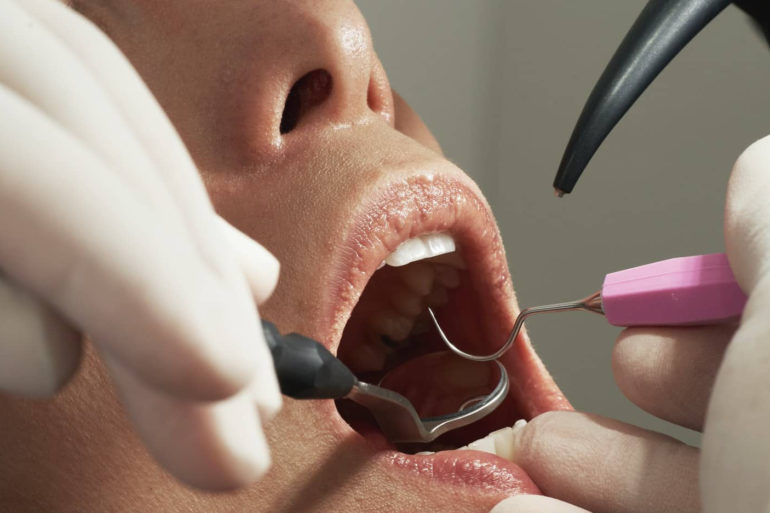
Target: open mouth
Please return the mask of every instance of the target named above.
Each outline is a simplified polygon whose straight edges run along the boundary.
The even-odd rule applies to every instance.
[[[337,295],[337,307],[332,315],[336,323],[336,354],[363,381],[382,385],[407,397],[422,417],[451,413],[493,389],[497,378],[489,373],[485,364],[473,364],[454,356],[449,357],[426,311],[431,306],[444,330],[461,349],[476,354],[491,354],[504,342],[512,326],[517,310],[499,234],[489,209],[473,187],[453,179],[422,175],[388,188],[375,205],[366,209],[356,224],[350,246],[355,249],[345,263],[347,267]],[[338,414],[355,431],[364,437],[375,451],[389,454],[392,460],[409,467],[429,466],[434,474],[442,463],[456,470],[460,461],[490,464],[507,469],[528,482],[527,474],[510,462],[511,450],[504,434],[518,421],[526,421],[547,410],[572,409],[534,352],[523,333],[500,360],[507,370],[511,385],[507,398],[492,414],[468,426],[447,433],[430,443],[391,444],[384,438],[368,410],[350,401],[337,401]],[[532,484],[526,491],[538,491]]]
[[[467,312],[474,315],[474,295],[466,263],[449,232],[424,234],[404,241],[379,266],[368,282],[344,329],[338,350],[338,356],[362,381],[379,384],[408,398],[422,418],[451,414],[492,392],[498,380],[496,365],[467,361],[444,350],[428,315],[426,307],[431,307],[440,317],[447,320]],[[394,445],[398,450],[408,453],[453,449],[471,442],[482,432],[488,432],[499,426],[479,421],[470,426],[446,434],[437,440],[427,444],[415,443]],[[340,414],[356,431],[366,436],[376,431],[374,420],[366,409],[350,401],[342,400],[337,405]],[[473,323],[455,323],[462,340],[474,340],[478,335],[473,332]],[[510,397],[501,408],[511,408]]]

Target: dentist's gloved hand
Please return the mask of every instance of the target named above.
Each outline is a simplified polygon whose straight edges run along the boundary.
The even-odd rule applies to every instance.
[[[612,357],[616,380],[626,396],[642,408],[659,417],[690,428],[704,430],[702,453],[670,438],[609,419],[573,412],[550,413],[535,419],[517,434],[518,453],[514,457],[546,494],[566,502],[540,497],[515,497],[496,506],[494,513],[640,512],[756,513],[770,511],[770,395],[770,189],[770,136],[749,147],[736,162],[728,188],[725,227],[727,253],[736,278],[749,297],[741,322],[735,326],[641,329],[626,330],[618,340]]]
[[[89,336],[110,373],[130,417],[149,450],[164,467],[187,483],[208,488],[229,488],[256,480],[269,466],[269,455],[261,424],[280,408],[281,399],[269,351],[264,341],[255,304],[269,295],[277,282],[278,263],[270,253],[215,215],[193,162],[174,129],[134,69],[104,34],[74,12],[52,0],[0,0],[0,391],[36,397],[54,394],[77,369],[83,335]]]

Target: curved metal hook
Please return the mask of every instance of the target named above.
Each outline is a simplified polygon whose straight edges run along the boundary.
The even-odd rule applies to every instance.
[[[440,326],[434,313],[431,308],[428,308],[429,315],[441,338],[448,348],[456,354],[464,358],[474,361],[482,362],[496,360],[506,352],[512,345],[522,328],[527,317],[534,314],[550,312],[581,310],[604,315],[601,300],[601,293],[597,292],[581,300],[541,306],[532,307],[522,310],[516,318],[513,328],[506,341],[503,346],[494,353],[489,355],[474,355],[460,349],[450,341],[444,331]]]

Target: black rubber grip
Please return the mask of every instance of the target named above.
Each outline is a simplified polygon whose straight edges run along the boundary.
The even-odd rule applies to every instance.
[[[659,73],[679,52],[689,41],[729,4],[731,0],[650,0],[622,42],[602,74],[590,95],[577,122],[564,153],[553,186],[562,193],[570,193],[601,143],[637,99]]]
[[[282,394],[297,399],[333,399],[345,397],[351,390],[356,380],[352,372],[320,343],[312,339],[296,333],[281,335],[273,324],[268,321],[262,320],[264,335],[272,354],[275,367]]]

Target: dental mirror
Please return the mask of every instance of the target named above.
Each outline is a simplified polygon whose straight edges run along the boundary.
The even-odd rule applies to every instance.
[[[387,438],[393,443],[420,442],[431,442],[443,434],[478,421],[491,413],[504,401],[509,389],[509,379],[504,366],[498,362],[475,362],[466,360],[446,351],[428,354],[402,364],[385,375],[378,385],[357,381],[347,397],[368,409]]]

